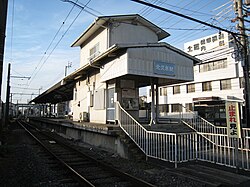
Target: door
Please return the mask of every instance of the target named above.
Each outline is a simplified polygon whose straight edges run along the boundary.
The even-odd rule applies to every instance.
[[[115,120],[115,106],[114,99],[115,87],[111,88],[108,88],[107,99],[107,121],[109,121],[114,122]]]

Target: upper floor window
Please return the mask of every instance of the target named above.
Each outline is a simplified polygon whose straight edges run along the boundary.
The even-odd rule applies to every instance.
[[[220,83],[220,89],[222,90],[226,90],[231,89],[231,79],[227,79],[225,80],[221,80]]]
[[[173,94],[179,94],[180,92],[180,85],[176,85],[178,86],[174,86],[173,89]]]
[[[162,87],[161,89],[160,87],[160,96],[167,96],[167,88],[166,87]]]
[[[245,86],[245,81],[244,77],[241,77],[240,80],[240,88],[244,88]]]
[[[89,52],[90,56],[90,59],[92,59],[98,55],[99,53],[99,44],[98,42],[95,46],[90,49],[90,54]]]
[[[195,92],[195,84],[188,84],[187,87],[187,93]]]
[[[222,60],[218,60],[202,64],[199,65],[199,71],[201,72],[205,72],[214,70],[219,69],[227,68],[227,59],[220,59]]]
[[[212,82],[210,81],[206,82],[203,82],[202,85],[202,91],[212,91]]]

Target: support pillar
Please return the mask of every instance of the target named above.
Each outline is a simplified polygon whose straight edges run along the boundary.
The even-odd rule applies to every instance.
[[[156,110],[155,117],[156,121],[154,122],[158,123],[159,113],[159,86],[157,81],[156,86],[156,106],[155,104]]]
[[[152,126],[152,124],[155,124],[155,95],[154,86],[154,82],[152,78],[151,81],[151,99],[152,97],[151,106],[151,117],[150,126]]]

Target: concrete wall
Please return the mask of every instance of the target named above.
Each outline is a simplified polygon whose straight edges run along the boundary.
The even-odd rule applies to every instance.
[[[158,42],[158,38],[155,32],[144,26],[139,23],[135,24],[132,24],[133,21],[122,21],[124,22],[113,23],[113,25],[110,30],[110,46],[114,45],[112,44],[127,43],[125,44],[134,43],[156,43]]]
[[[104,108],[102,109],[96,109],[94,106],[95,99],[96,95],[95,96],[95,91],[106,88],[106,83],[101,82],[100,77],[101,75],[98,71],[88,76],[90,77],[89,78],[77,82],[75,86],[74,93],[73,101],[72,101],[73,121],[77,121],[81,120],[80,117],[84,111],[88,113],[90,122],[97,123],[106,123],[106,109],[105,105],[106,99],[105,101],[105,96],[104,94],[102,100],[104,103]]]
[[[128,145],[127,145],[123,142],[119,136],[115,135],[109,135],[107,131],[99,132],[92,131],[90,130],[85,130],[79,127],[74,126],[71,124],[66,123],[66,124],[45,120],[34,119],[30,119],[30,123],[38,125],[44,128],[46,128],[52,130],[52,129],[57,133],[71,139],[78,140],[91,145],[104,149],[108,151],[116,153],[120,156],[124,158],[129,158],[130,154],[128,150]]]
[[[90,51],[90,49],[94,47],[95,45],[99,44],[99,53],[103,53],[108,47],[108,30],[103,28],[100,28],[97,32],[81,45],[80,58],[80,67],[85,65],[89,63]]]

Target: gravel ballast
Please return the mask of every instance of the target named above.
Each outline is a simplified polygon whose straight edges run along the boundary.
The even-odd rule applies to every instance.
[[[41,149],[20,127],[13,123],[9,128],[10,129],[1,135],[6,137],[5,144],[0,146],[0,186],[68,186],[62,182],[58,182],[62,177],[60,173],[56,172],[50,164],[47,157],[41,156]],[[129,174],[140,178],[157,186],[205,186],[201,183],[181,176],[169,173],[170,168],[160,166],[141,160],[130,160],[124,159],[113,153],[79,142],[75,143],[72,141],[70,142],[79,145],[79,149],[89,154],[97,159],[106,163]]]

